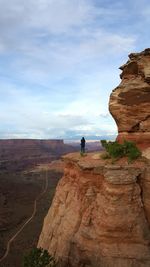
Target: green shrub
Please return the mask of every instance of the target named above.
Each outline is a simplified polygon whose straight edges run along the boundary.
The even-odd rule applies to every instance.
[[[102,145],[105,149],[112,159],[118,159],[124,156],[126,156],[128,157],[128,161],[130,161],[130,162],[136,159],[141,156],[141,152],[140,151],[137,147],[134,142],[124,140],[124,143],[122,144],[120,144],[116,141],[112,142],[112,141],[101,140],[101,143]]]
[[[101,158],[104,159],[110,159],[111,158],[109,154],[106,152],[102,154],[101,153]]]
[[[122,146],[122,145],[115,141],[116,142],[109,141],[108,143],[106,140],[102,140],[101,143],[102,145],[106,150],[112,159],[113,158],[119,158],[123,156],[124,156],[124,152]]]
[[[56,265],[55,259],[50,255],[49,255],[48,251],[41,248],[33,248],[28,254],[24,256],[23,263],[23,267],[55,267]]]
[[[106,148],[108,144],[109,143],[105,140],[102,140],[100,141],[103,148],[104,146],[105,150]]]
[[[136,159],[141,156],[141,152],[136,146],[133,142],[130,142],[125,140],[123,146],[124,144],[125,153],[128,157],[128,160],[131,161]]]
[[[124,152],[122,148],[122,145],[117,142],[110,142],[107,149],[109,154],[112,158],[119,158],[124,156]]]

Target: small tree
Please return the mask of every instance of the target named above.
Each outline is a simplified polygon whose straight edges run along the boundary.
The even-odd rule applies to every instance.
[[[141,151],[139,150],[134,142],[124,140],[123,144],[119,144],[117,141],[113,142],[111,141],[101,140],[101,143],[102,145],[105,149],[107,153],[106,155],[102,156],[103,159],[108,158],[109,158],[109,156],[113,159],[118,159],[122,157],[126,156],[128,157],[128,161],[130,162],[136,159],[141,156]]]
[[[48,251],[41,248],[33,248],[28,254],[24,256],[23,265],[23,267],[54,267],[56,266],[56,262],[54,258],[50,255],[49,255]]]
[[[137,147],[134,142],[124,140],[124,143],[123,144],[125,153],[128,157],[128,159],[130,162],[136,159],[141,156],[142,153],[141,152]]]

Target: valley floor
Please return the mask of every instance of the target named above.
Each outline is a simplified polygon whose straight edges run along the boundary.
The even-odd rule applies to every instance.
[[[39,198],[37,201],[37,211],[34,217],[25,227],[11,244],[9,253],[7,257],[0,263],[0,267],[20,267],[23,259],[23,255],[32,248],[37,245],[37,243],[41,230],[43,223],[44,218],[47,213],[51,203],[55,190],[57,183],[59,179],[62,175],[62,170],[58,170],[54,171],[53,169],[46,170],[45,168],[40,168],[34,172],[6,173],[0,173],[0,238],[0,258],[2,258],[5,253],[8,241],[12,238],[22,226],[31,216],[33,212],[35,199],[39,196]],[[48,179],[48,187],[45,193],[40,197],[41,192],[43,192],[45,185],[45,178],[46,174]]]

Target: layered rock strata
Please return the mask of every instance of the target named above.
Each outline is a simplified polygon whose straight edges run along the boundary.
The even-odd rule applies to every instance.
[[[129,59],[126,64],[125,64],[119,68],[123,71],[120,76],[122,80],[119,86],[114,89],[110,97],[109,108],[110,112],[114,118],[118,127],[118,133],[119,131],[118,139],[121,143],[125,139],[134,141],[141,147],[150,147],[150,48],[149,48],[140,53],[133,53],[129,55]]]
[[[57,188],[53,203],[45,219],[43,228],[38,245],[46,249],[59,260],[60,267],[131,267],[146,267],[150,266],[150,174],[150,166],[140,160],[135,163],[129,165],[125,161],[112,164],[108,161],[97,159],[91,154],[82,159],[77,153],[68,155],[64,157],[65,165],[64,175]]]

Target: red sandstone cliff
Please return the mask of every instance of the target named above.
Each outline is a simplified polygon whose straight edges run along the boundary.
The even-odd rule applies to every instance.
[[[119,162],[114,165],[99,159],[93,159],[93,153],[83,159],[77,154],[65,156],[65,168],[64,175],[57,188],[53,203],[45,219],[43,228],[38,245],[45,248],[59,260],[61,266],[81,267],[85,266],[100,267],[126,267],[135,266],[146,267],[150,266],[150,248],[149,244],[150,240],[150,167],[140,160],[133,164],[129,165],[124,162]]]
[[[150,146],[150,48],[140,53],[133,53],[129,55],[129,59],[126,64],[120,67],[122,71],[121,77],[122,81],[118,87],[114,89],[110,97],[109,108],[112,115],[117,123],[119,135],[118,136],[118,140],[128,139],[136,141],[141,147],[145,147]]]
[[[121,84],[112,93],[110,99],[110,110],[117,123],[119,132],[118,140],[122,141],[124,138],[136,141],[141,148],[147,148],[143,153],[148,158],[136,160],[133,164],[128,164],[126,159],[120,160],[113,164],[109,160],[105,161],[101,159],[99,154],[94,154],[90,153],[85,157],[80,157],[79,153],[68,155],[64,157],[65,165],[64,175],[58,184],[55,196],[51,207],[44,221],[44,225],[40,237],[38,245],[48,250],[58,261],[60,267],[150,267],[150,160],[150,155],[149,151],[150,145],[150,108],[149,104],[150,100],[150,87],[149,83],[150,67],[150,50],[148,49],[141,53],[129,55],[131,59],[127,64],[122,67],[123,71]]]

